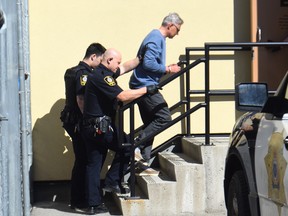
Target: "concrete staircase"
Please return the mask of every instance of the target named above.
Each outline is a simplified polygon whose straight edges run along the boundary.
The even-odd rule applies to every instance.
[[[161,172],[158,176],[137,176],[135,189],[136,193],[136,197],[124,197],[120,195],[114,194],[114,197],[124,216],[154,216],[159,215],[172,216],[177,215],[206,216],[226,215],[224,199],[223,183],[224,169],[224,162],[228,145],[228,137],[220,137],[210,138],[212,145],[207,146],[203,145],[204,141],[204,137],[194,137],[190,138],[182,138],[181,142],[178,144],[158,153],[150,166]]]

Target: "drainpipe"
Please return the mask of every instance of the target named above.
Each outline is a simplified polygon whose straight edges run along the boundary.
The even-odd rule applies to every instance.
[[[23,13],[22,9],[24,4],[19,0],[17,1],[18,29],[18,74],[20,82],[19,90],[20,112],[20,126],[21,138],[22,160],[22,165],[23,187],[23,212],[24,216],[30,216],[30,191],[29,186],[30,182],[29,179],[28,156],[27,135],[30,133],[27,131],[26,110],[25,79],[24,63],[23,40]]]
[[[29,19],[28,10],[29,6],[28,4],[29,0],[24,0],[24,10],[25,21],[24,32],[26,39],[24,44],[25,44],[24,50],[26,51],[25,56],[25,83],[26,107],[27,125],[27,129],[29,134],[27,138],[29,162],[29,169],[32,165],[33,159],[32,140],[32,135],[31,110],[31,97],[30,74],[30,47],[29,28]]]
[[[4,144],[8,142],[7,137],[2,134],[8,134],[7,129],[7,123],[8,121],[6,113],[5,114],[3,106],[0,106],[0,161],[1,171],[0,175],[1,183],[0,187],[1,191],[0,198],[0,215],[9,215],[8,208],[9,210],[9,201],[8,193],[9,195],[8,184],[9,180],[8,179],[8,168],[7,166],[8,162],[7,155],[8,149],[7,145]],[[4,96],[6,93],[5,83],[7,81],[1,77],[5,77],[5,73],[7,69],[7,65],[5,63],[7,60],[6,55],[0,55],[0,78],[1,76],[0,83],[0,104],[5,104]],[[4,34],[6,27],[6,18],[3,10],[1,9],[3,8],[0,1],[0,53],[6,53],[6,42],[7,40]]]

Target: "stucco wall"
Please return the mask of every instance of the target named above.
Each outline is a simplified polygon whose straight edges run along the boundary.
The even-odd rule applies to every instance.
[[[59,121],[59,113],[64,103],[64,83],[63,76],[66,68],[76,65],[81,60],[88,45],[93,42],[101,42],[106,48],[113,47],[121,51],[123,62],[134,57],[144,36],[154,28],[158,28],[164,17],[170,12],[178,12],[185,22],[179,34],[173,40],[167,39],[167,64],[177,62],[180,55],[185,55],[185,47],[202,47],[205,42],[233,42],[235,29],[234,1],[228,0],[215,1],[209,0],[198,1],[194,0],[153,0],[138,1],[132,0],[87,0],[83,1],[69,0],[56,1],[30,0],[30,6],[29,10],[30,16],[31,84],[32,114],[34,157],[34,180],[62,180],[69,179],[73,160],[72,146]],[[221,89],[234,87],[234,60],[211,62],[211,88]],[[233,102],[226,102],[218,106],[216,101],[213,105],[211,132],[230,132],[235,119],[234,106]],[[173,105],[179,98],[179,81],[175,81],[161,91],[169,104]],[[191,85],[198,89],[203,88],[204,68],[203,65],[193,69]],[[192,119],[192,132],[204,132],[204,125],[203,111]],[[182,133],[180,124],[172,128],[166,133],[157,137],[155,144],[165,140],[172,133]],[[130,75],[125,75],[117,80],[123,89],[127,89]],[[63,154],[66,145],[68,152]],[[222,119],[225,114],[225,123]],[[227,54],[233,56],[232,52]],[[140,118],[137,122],[141,122]]]

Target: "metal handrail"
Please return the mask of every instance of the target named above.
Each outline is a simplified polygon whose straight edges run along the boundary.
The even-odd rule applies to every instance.
[[[118,113],[118,118],[119,138],[119,142],[121,146],[127,146],[127,145],[131,146],[131,159],[130,168],[131,172],[130,181],[131,195],[128,199],[135,198],[135,176],[134,151],[136,147],[149,140],[165,130],[183,119],[187,117],[192,113],[201,108],[207,105],[203,103],[198,104],[192,108],[187,109],[184,113],[174,119],[170,122],[165,125],[160,129],[151,134],[140,141],[135,146],[134,139],[135,134],[134,121],[134,107],[136,103],[141,99],[139,98],[126,104],[119,108]],[[159,83],[159,87],[161,88],[185,73],[187,74],[190,70],[192,68],[205,61],[203,57],[190,64],[185,63],[187,66],[177,73],[169,77],[163,81]],[[130,126],[129,143],[124,143],[124,129],[123,125],[124,115],[124,111],[130,108]],[[189,98],[188,101],[183,100],[177,103],[169,109],[175,109],[183,104],[187,104],[186,105],[190,103],[190,95],[186,95],[186,100]],[[187,124],[191,124],[188,121]]]
[[[120,107],[118,111],[118,116],[119,122],[118,120],[119,136],[119,141],[120,145],[123,145],[124,141],[124,131],[123,123],[124,117],[123,115],[125,110],[130,109],[130,140],[131,142],[131,138],[134,139],[131,137],[131,133],[135,132],[134,123],[134,106],[140,99],[141,101],[141,97],[140,97]],[[186,73],[192,68],[203,62],[205,62],[205,59],[203,58],[199,58],[201,59],[198,59],[184,68],[179,72],[169,77],[160,83],[159,82],[159,87],[161,88],[177,78]],[[187,105],[187,102],[181,101],[175,105],[171,108],[175,109],[177,104],[179,105],[180,104],[186,103]],[[189,97],[190,99],[190,94]],[[133,121],[132,123],[131,120]]]
[[[185,53],[186,59],[185,61],[186,67],[179,72],[166,79],[159,84],[159,87],[162,87],[184,74],[186,74],[186,99],[179,102],[170,108],[170,110],[175,109],[184,104],[186,105],[186,111],[182,114],[170,122],[158,131],[155,132],[138,142],[136,147],[134,141],[135,132],[140,129],[134,129],[134,105],[141,99],[139,98],[120,107],[118,113],[119,139],[121,146],[127,145],[132,146],[131,151],[131,163],[130,167],[131,171],[130,183],[131,191],[131,198],[135,197],[135,174],[134,153],[134,149],[138,146],[152,138],[183,119],[187,118],[186,136],[190,136],[190,114],[201,108],[205,108],[205,145],[210,145],[210,100],[211,96],[233,96],[236,92],[233,90],[229,90],[225,89],[221,90],[210,90],[210,70],[209,66],[210,56],[210,51],[251,51],[253,47],[258,47],[262,46],[269,47],[276,47],[287,46],[288,42],[264,42],[252,43],[206,43],[204,48],[195,47],[197,48],[187,48]],[[190,69],[203,62],[205,63],[205,85],[204,90],[190,90]],[[123,121],[124,111],[130,108],[130,143],[123,143],[124,138]],[[192,108],[190,108],[190,94],[204,94],[205,102],[198,104]],[[204,56],[189,64],[191,51],[204,51]]]
[[[232,43],[223,43],[219,42],[217,43],[205,43],[204,49],[205,63],[205,102],[207,106],[206,105],[205,112],[205,145],[210,145],[210,95],[210,51],[251,51],[253,47],[276,47],[287,46],[288,44],[287,42],[262,42]],[[188,49],[190,48],[186,48],[186,54]],[[191,48],[192,52],[193,48]]]

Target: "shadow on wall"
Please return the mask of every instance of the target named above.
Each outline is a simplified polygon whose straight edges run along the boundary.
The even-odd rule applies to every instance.
[[[60,117],[60,113],[63,108],[65,103],[65,99],[58,99],[52,107],[49,113],[44,116],[36,120],[33,130],[32,134],[33,144],[33,181],[44,181],[65,180],[69,180],[71,176],[71,172],[74,160],[74,156],[72,144],[68,135],[62,127],[62,123],[59,118]]]
[[[72,168],[74,163],[74,155],[72,143],[68,134],[67,134],[62,126],[62,123],[60,119],[60,113],[63,108],[65,103],[65,99],[59,99],[52,107],[49,113],[44,116],[36,121],[32,132],[33,146],[33,165],[32,169],[33,177],[33,181],[55,181],[70,180]],[[106,160],[101,173],[101,179],[105,178],[105,175],[113,159],[114,155],[114,151],[109,151],[107,155]]]

